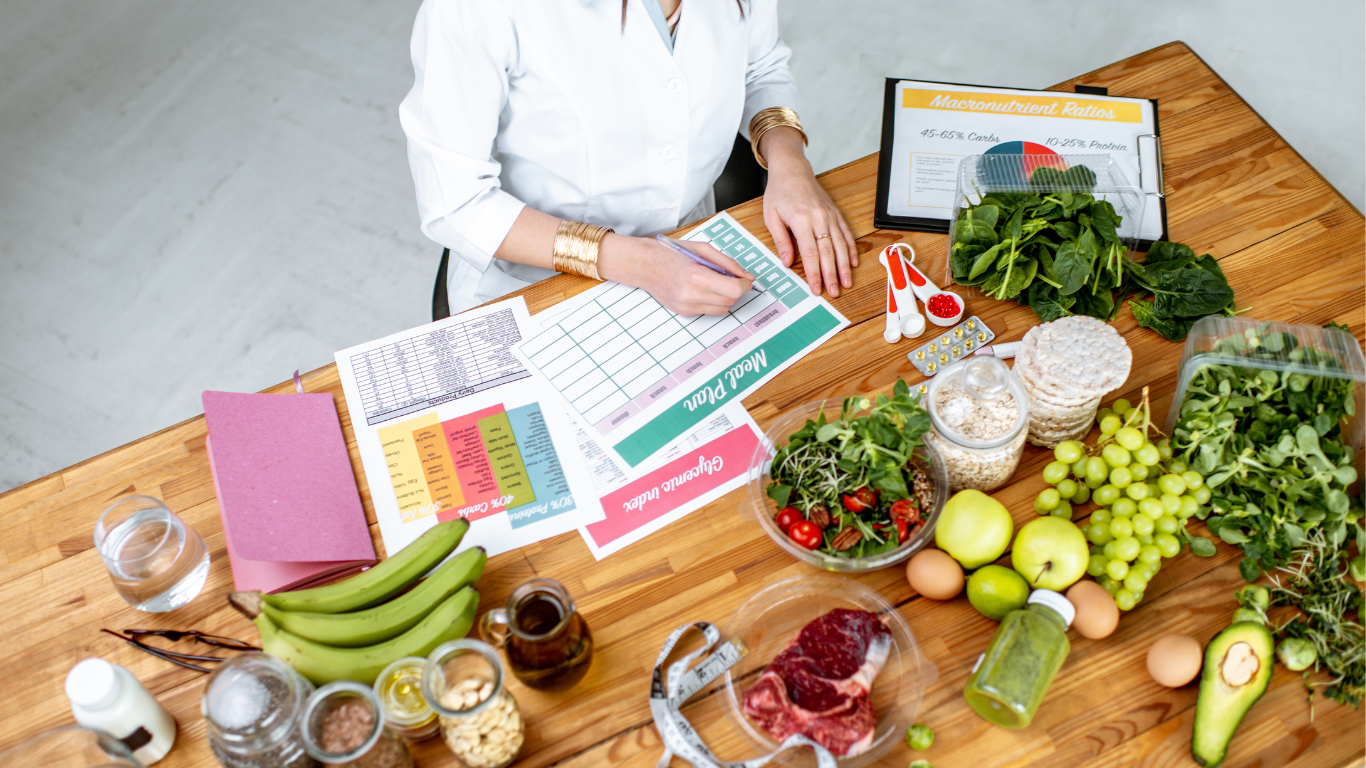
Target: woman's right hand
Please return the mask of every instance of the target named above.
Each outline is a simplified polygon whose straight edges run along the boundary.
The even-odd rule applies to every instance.
[[[612,233],[605,237],[600,246],[598,264],[599,275],[605,279],[644,289],[669,310],[684,316],[725,314],[734,303],[752,284],[754,277],[737,263],[708,244],[688,241],[684,245],[700,256],[737,277],[728,277],[701,266],[650,238],[624,236]]]

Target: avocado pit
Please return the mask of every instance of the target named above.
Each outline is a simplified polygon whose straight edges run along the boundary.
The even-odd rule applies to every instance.
[[[1255,677],[1261,666],[1260,659],[1250,644],[1246,642],[1239,641],[1232,644],[1226,653],[1220,667],[1221,677],[1227,685],[1235,688],[1244,686]]]

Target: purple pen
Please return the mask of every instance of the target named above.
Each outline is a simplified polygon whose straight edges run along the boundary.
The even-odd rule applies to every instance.
[[[738,276],[731,273],[717,265],[712,263],[684,246],[681,242],[660,234],[654,237],[659,243],[701,265],[727,277],[738,278]],[[751,284],[753,289],[760,292],[764,290],[756,280]]]

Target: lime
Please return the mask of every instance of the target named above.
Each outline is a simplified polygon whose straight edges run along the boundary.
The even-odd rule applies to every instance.
[[[967,587],[969,601],[978,611],[988,618],[999,621],[1010,611],[1024,607],[1030,591],[1029,586],[1025,579],[1013,570],[999,565],[987,565],[974,572],[968,580]]]

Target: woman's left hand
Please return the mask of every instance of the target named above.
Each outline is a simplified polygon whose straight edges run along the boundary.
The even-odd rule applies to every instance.
[[[831,297],[839,296],[840,287],[852,287],[852,267],[859,265],[855,239],[844,218],[826,192],[815,179],[810,163],[805,159],[800,132],[781,126],[768,131],[761,140],[761,151],[769,166],[769,176],[763,200],[764,221],[774,239],[778,254],[785,266],[793,265],[795,254],[800,256],[809,287],[814,294],[821,295],[823,285]]]

